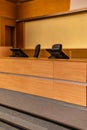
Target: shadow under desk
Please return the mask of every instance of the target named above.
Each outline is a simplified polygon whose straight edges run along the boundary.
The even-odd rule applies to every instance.
[[[45,98],[38,96],[27,94],[20,92],[4,89],[0,88],[0,128],[1,128],[0,130],[6,130],[6,128],[9,128],[9,130],[87,130],[87,108],[77,105],[67,103],[47,98]]]

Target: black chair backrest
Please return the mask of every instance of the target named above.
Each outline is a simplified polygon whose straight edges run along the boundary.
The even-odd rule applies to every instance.
[[[40,51],[41,45],[39,44],[37,44],[35,48],[34,56],[32,57],[38,58]]]
[[[57,49],[60,51],[62,50],[62,44],[55,44],[51,47],[54,49],[56,48]]]

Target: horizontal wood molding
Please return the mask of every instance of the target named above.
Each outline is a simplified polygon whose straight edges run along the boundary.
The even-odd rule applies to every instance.
[[[18,3],[30,1],[32,0],[5,0],[11,2]]]

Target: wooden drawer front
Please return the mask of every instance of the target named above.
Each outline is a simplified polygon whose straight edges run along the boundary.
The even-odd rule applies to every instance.
[[[76,62],[70,62],[66,61],[62,62],[63,61],[59,62],[61,61],[54,61],[54,78],[68,80],[77,81],[82,82],[86,82],[86,63]]]
[[[53,89],[54,91],[54,99],[55,99],[68,102],[71,103],[77,104],[81,105],[86,106],[86,86],[79,85],[75,84],[66,83],[60,82],[56,82],[55,80]]]
[[[53,82],[52,80],[44,80],[37,78],[31,78],[24,76],[14,76],[10,75],[0,74],[0,88],[6,88],[12,90],[14,90],[27,93],[41,96],[46,97],[52,97],[52,93],[54,91],[52,90]]]
[[[39,60],[34,59],[34,60],[27,59],[21,58],[23,59],[19,58],[15,58],[11,59],[0,59],[1,60],[0,63],[0,72],[7,72],[20,74],[24,74],[37,76],[48,77],[53,77],[53,65],[51,61]]]

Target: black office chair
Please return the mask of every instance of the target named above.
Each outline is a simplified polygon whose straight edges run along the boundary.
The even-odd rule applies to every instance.
[[[57,50],[62,51],[62,44],[54,44],[53,46],[52,44],[52,49],[59,49]]]
[[[35,48],[34,56],[32,57],[37,58],[38,58],[40,51],[41,45],[39,44],[37,44]]]
[[[48,58],[54,58],[65,59],[69,59],[69,55],[68,57],[62,50],[62,44],[54,44],[53,46],[52,44],[52,49],[50,53],[51,53],[51,56]]]

